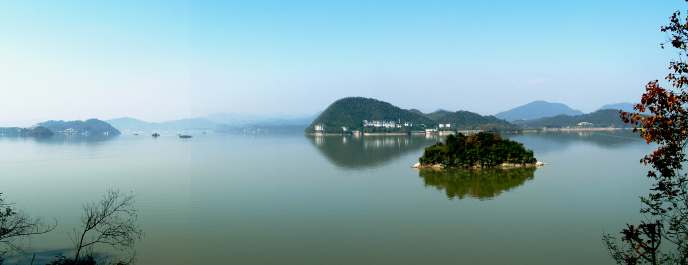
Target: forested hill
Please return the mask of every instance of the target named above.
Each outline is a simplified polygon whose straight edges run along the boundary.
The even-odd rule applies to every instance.
[[[54,132],[64,131],[70,129],[77,133],[100,134],[107,132],[110,135],[117,135],[122,133],[113,127],[109,123],[96,119],[91,119],[84,121],[79,120],[73,121],[56,121],[52,120],[37,124],[47,128]]]
[[[497,118],[493,116],[483,116],[479,114],[467,111],[461,111],[451,112],[443,110],[441,110],[425,115],[440,124],[449,124],[453,127],[464,130],[481,129],[486,131],[493,130],[502,131],[506,130],[517,129],[517,126],[510,123],[505,120]]]
[[[437,123],[430,119],[413,111],[405,110],[388,103],[374,99],[359,97],[349,97],[338,100],[333,103],[318,116],[306,130],[307,133],[315,132],[315,125],[325,125],[325,133],[339,133],[343,132],[342,126],[352,130],[362,129],[363,125],[363,120],[374,121],[391,121],[405,123],[412,123],[416,125],[424,124],[433,128]]]
[[[623,122],[619,116],[619,110],[613,109],[605,109],[603,110],[599,110],[593,113],[580,115],[571,116],[562,114],[554,117],[550,117],[531,120],[522,120],[511,122],[514,124],[528,128],[539,128],[543,127],[554,128],[558,128],[579,126],[578,124],[585,122],[591,124],[583,126],[606,127],[634,127]]]

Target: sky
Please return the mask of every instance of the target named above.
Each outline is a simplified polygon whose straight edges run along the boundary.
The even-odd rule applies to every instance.
[[[688,10],[688,3],[679,0],[637,1],[327,1],[0,1],[0,124],[31,120],[77,120],[128,117],[154,122],[191,118],[217,113],[312,115],[341,98],[355,96],[375,98],[405,109],[415,108],[426,113],[441,109],[453,111],[466,110],[485,115],[492,115],[538,100],[561,103],[588,113],[606,104],[639,101],[647,82],[667,76],[669,61],[679,59],[675,49],[659,47],[668,38],[660,31],[674,11]]]

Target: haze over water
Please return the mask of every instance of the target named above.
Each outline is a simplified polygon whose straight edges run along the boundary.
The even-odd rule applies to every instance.
[[[316,137],[299,134],[255,134],[199,133],[190,139],[181,139],[174,135],[151,136],[126,134],[114,137],[70,137],[34,138],[0,137],[0,166],[3,172],[3,196],[32,214],[59,220],[57,229],[47,234],[35,236],[26,248],[27,254],[37,253],[37,259],[50,259],[71,246],[67,232],[77,225],[83,203],[99,199],[108,187],[135,193],[140,223],[146,235],[136,246],[139,264],[233,263],[238,264],[457,264],[614,264],[601,241],[602,233],[618,234],[624,224],[640,221],[638,196],[647,194],[651,182],[644,177],[648,169],[636,162],[654,149],[629,131],[602,131],[598,132],[553,132],[503,136],[518,141],[534,151],[537,159],[550,164],[542,168],[509,172],[499,170],[427,172],[411,168],[426,147],[438,141],[437,137],[413,136],[356,137]],[[102,251],[117,253],[103,246]]]

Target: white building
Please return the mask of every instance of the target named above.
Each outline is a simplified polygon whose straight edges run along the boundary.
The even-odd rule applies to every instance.
[[[398,125],[393,121],[374,121],[370,122],[366,120],[363,120],[363,125],[366,126],[380,127],[389,128],[398,128],[402,126]]]
[[[325,130],[325,126],[321,124],[317,124],[319,125],[315,125],[315,131],[320,132],[324,131]]]

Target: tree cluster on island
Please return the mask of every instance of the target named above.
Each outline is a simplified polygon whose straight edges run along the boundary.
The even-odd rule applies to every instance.
[[[528,150],[524,148],[523,144],[507,139],[502,139],[499,134],[482,132],[466,136],[460,133],[456,136],[452,135],[447,136],[445,143],[439,142],[434,145],[427,147],[419,161],[421,167],[428,167],[439,166],[443,168],[493,167],[499,166],[504,164],[523,165],[535,165],[537,161],[532,150]]]

